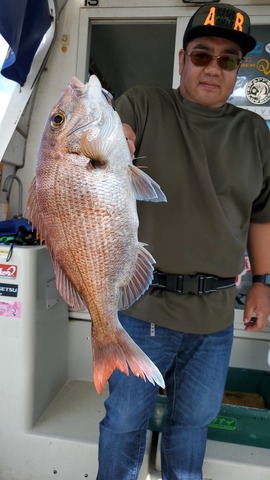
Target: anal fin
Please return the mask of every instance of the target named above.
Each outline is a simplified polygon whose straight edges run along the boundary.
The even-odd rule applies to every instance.
[[[140,243],[138,245],[138,253],[136,267],[133,275],[129,282],[122,288],[118,306],[120,310],[125,310],[137,300],[149,287],[152,282],[153,278],[153,265],[155,261],[151,254],[144,248],[144,244]]]

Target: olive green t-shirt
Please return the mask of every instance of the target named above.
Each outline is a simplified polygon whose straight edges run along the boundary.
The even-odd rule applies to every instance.
[[[138,202],[139,226],[139,240],[147,244],[156,261],[155,268],[166,273],[190,274],[201,273],[216,275],[220,277],[233,277],[242,272],[248,231],[250,221],[257,223],[270,222],[270,133],[265,122],[260,116],[227,103],[221,108],[204,107],[182,98],[177,90],[154,87],[137,87],[129,90],[116,101],[115,107],[124,123],[128,123],[136,133],[136,157],[145,156],[146,158],[135,160],[136,166],[147,166],[146,171],[161,187],[167,197],[167,203]],[[233,322],[235,287],[204,295],[180,295],[166,291],[148,291],[126,312],[130,315],[166,327],[190,333],[209,333],[223,329]]]

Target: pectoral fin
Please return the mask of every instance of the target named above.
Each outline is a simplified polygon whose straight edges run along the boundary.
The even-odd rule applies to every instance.
[[[93,139],[88,141],[85,133],[83,133],[81,139],[81,150],[82,154],[89,158],[91,163],[94,168],[101,167],[107,164],[108,158],[109,153],[111,148],[111,144],[105,139],[101,138]]]

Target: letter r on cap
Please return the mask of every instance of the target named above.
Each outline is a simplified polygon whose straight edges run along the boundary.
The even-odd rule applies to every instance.
[[[242,14],[239,11],[236,15],[236,17],[234,26],[234,30],[238,30],[242,31],[243,29],[244,18]]]

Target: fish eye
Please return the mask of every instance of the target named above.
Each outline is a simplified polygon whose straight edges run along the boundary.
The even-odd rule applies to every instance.
[[[64,123],[65,119],[65,114],[63,112],[59,111],[53,115],[51,119],[51,126],[54,128],[56,128],[60,126]]]

